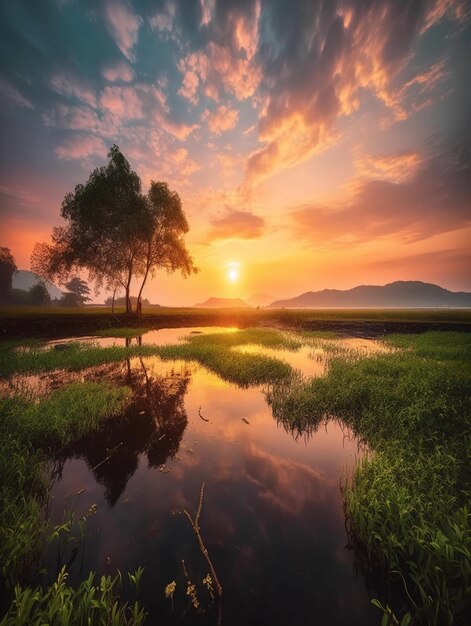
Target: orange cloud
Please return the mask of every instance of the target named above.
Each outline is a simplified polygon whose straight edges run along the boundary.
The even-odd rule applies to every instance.
[[[208,240],[212,241],[220,239],[252,239],[260,237],[263,233],[265,225],[264,219],[252,213],[244,211],[238,211],[234,210],[229,212],[227,215],[213,219],[210,223],[211,228],[208,234]]]
[[[364,156],[360,157],[355,160],[355,165],[359,174],[365,178],[382,180],[394,183],[401,183],[406,181],[414,176],[418,167],[422,161],[422,158],[418,152],[410,151],[389,155],[373,156]]]

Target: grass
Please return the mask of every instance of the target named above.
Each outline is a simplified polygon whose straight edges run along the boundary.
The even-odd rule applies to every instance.
[[[131,604],[123,603],[120,598],[122,592],[123,582],[119,572],[114,578],[110,576],[102,576],[99,581],[95,581],[95,575],[91,572],[76,590],[70,587],[67,582],[67,572],[62,568],[54,584],[45,589],[38,588],[32,589],[16,585],[14,599],[7,613],[1,621],[0,626],[66,626],[78,625],[100,626],[106,624],[117,626],[139,626],[144,623],[146,614],[137,601]],[[137,587],[142,570],[138,570],[135,574],[129,576],[131,585]]]
[[[204,317],[213,323],[215,319],[224,318],[232,319],[236,317],[242,320],[289,321],[296,323],[300,321],[325,320],[384,321],[388,320],[409,321],[426,321],[437,322],[442,321],[471,322],[471,311],[467,309],[451,309],[447,308],[433,309],[330,309],[282,309],[226,308],[204,309],[189,307],[144,307],[142,319],[151,318],[156,320],[170,318],[177,320],[181,318],[187,319]],[[111,315],[110,307],[96,306],[92,306],[64,308],[60,307],[6,306],[0,307],[0,318],[13,318],[17,319],[32,318],[48,318],[87,317],[108,318],[116,324],[116,318],[125,320],[124,308],[115,308],[115,316]],[[140,319],[133,315],[132,320]]]
[[[228,381],[243,387],[253,384],[260,384],[272,382],[286,378],[291,372],[290,366],[276,358],[259,355],[239,353],[228,349],[237,345],[256,344],[274,348],[296,349],[302,345],[286,333],[266,329],[249,329],[232,333],[216,333],[200,335],[190,335],[186,343],[167,346],[145,345],[147,346],[113,347],[102,348],[82,342],[72,342],[60,349],[35,343],[29,344],[27,350],[20,349],[22,342],[12,340],[0,343],[0,378],[7,378],[16,373],[23,374],[31,374],[56,370],[79,370],[139,355],[144,357],[159,356],[165,360],[176,360],[180,359],[198,362]]]
[[[417,336],[392,336],[386,340],[389,345],[403,350],[362,360],[332,359],[326,378],[306,380],[296,376],[272,388],[267,396],[275,417],[291,428],[302,430],[315,427],[327,415],[340,416],[375,452],[359,465],[352,482],[346,486],[345,494],[347,511],[353,532],[364,548],[369,559],[378,559],[403,590],[403,604],[394,608],[402,618],[414,617],[414,624],[447,625],[465,623],[465,613],[470,610],[471,586],[471,538],[469,502],[471,483],[469,464],[471,444],[471,335],[451,333],[429,333]]]
[[[333,341],[332,334],[306,331],[296,334],[261,328],[189,336],[184,344],[157,346],[102,348],[78,342],[59,350],[33,342],[4,342],[0,344],[0,376],[4,378],[16,372],[26,374],[62,369],[76,370],[137,355],[196,361],[225,379],[242,387],[268,383],[267,398],[274,416],[288,428],[303,433],[315,428],[327,416],[338,416],[369,444],[372,453],[359,464],[351,481],[345,485],[345,499],[350,527],[369,564],[378,563],[401,590],[400,601],[395,595],[376,602],[391,624],[398,622],[442,626],[465,623],[471,595],[471,539],[469,502],[471,475],[468,463],[471,451],[471,335],[451,332],[391,336],[385,340],[392,352],[365,358]],[[39,550],[45,534],[44,505],[48,495],[44,471],[48,451],[97,428],[108,414],[121,411],[127,400],[127,391],[96,383],[64,386],[36,404],[20,396],[1,400],[0,411],[5,416],[0,425],[0,471],[4,478],[0,499],[0,526],[7,531],[0,539],[0,553],[6,577],[14,581]],[[70,589],[62,579],[60,597],[52,590],[16,589],[16,607],[11,608],[7,624],[22,624],[19,615],[34,615],[18,608],[31,605],[47,624],[47,606],[64,606],[64,615],[73,615],[72,608],[87,602],[88,595]],[[328,369],[326,377],[307,379],[275,357],[237,352],[234,347],[253,344],[275,349],[296,350],[303,345],[322,348],[327,355]],[[133,619],[128,606],[119,619]],[[98,588],[91,579],[88,590],[98,594]]]
[[[43,510],[47,501],[48,485],[46,466],[50,451],[66,445],[75,439],[98,430],[104,419],[122,411],[128,402],[129,389],[112,387],[105,383],[84,383],[64,386],[38,403],[19,396],[2,399],[0,403],[2,418],[0,425],[0,469],[2,480],[0,491],[0,561],[4,579],[11,582],[18,579],[40,552],[47,528]]]
[[[53,346],[49,347],[37,343],[29,346],[27,350],[19,349],[23,345],[23,341],[9,341],[0,343],[0,378],[9,378],[13,373],[26,374],[31,374],[63,369],[75,371],[107,363],[119,361],[125,358],[138,355],[145,356],[151,356],[156,353],[155,348],[151,346],[140,347],[136,346],[124,347],[115,346],[102,348],[89,343],[77,341],[65,344],[59,349]]]

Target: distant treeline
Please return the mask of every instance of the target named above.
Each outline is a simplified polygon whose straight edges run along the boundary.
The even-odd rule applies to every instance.
[[[119,307],[126,306],[126,297],[119,297],[114,299],[114,306]],[[152,306],[161,306],[159,305],[152,305],[147,298],[141,299],[142,305],[143,307]],[[113,306],[113,297],[108,297],[105,301],[105,306]],[[130,301],[132,305],[136,305],[138,298],[135,296],[130,296]]]

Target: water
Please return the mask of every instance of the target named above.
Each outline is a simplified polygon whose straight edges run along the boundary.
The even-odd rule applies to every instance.
[[[133,403],[123,416],[109,421],[103,431],[62,451],[56,463],[57,477],[52,491],[51,514],[55,524],[64,520],[64,512],[87,516],[84,539],[74,551],[74,543],[63,544],[60,560],[54,545],[48,553],[48,573],[52,579],[61,563],[70,561],[70,582],[77,583],[92,569],[100,574],[133,571],[139,566],[145,567],[139,598],[150,613],[149,624],[247,624],[294,625],[309,624],[363,626],[378,623],[378,612],[370,605],[364,579],[354,570],[354,551],[348,546],[340,484],[362,453],[355,438],[335,419],[323,424],[307,439],[295,438],[273,419],[261,388],[239,389],[193,363],[164,362],[157,358],[136,358],[79,373],[83,379],[109,379],[132,386]],[[200,523],[201,533],[223,589],[222,604],[212,603],[202,582],[209,570],[189,522],[182,513],[185,508],[194,517],[203,482],[205,489]],[[267,350],[263,351],[289,360],[307,373],[321,375],[325,364],[321,354]],[[187,595],[182,559],[192,582],[196,584],[201,610],[194,610]],[[152,340],[173,343],[190,329],[158,330]],[[173,603],[163,594],[166,584],[176,581]]]

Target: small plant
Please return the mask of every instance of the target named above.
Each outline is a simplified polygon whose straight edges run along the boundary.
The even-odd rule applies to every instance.
[[[175,591],[176,587],[176,583],[177,582],[173,581],[165,586],[165,596],[166,598],[170,598],[171,600],[172,614],[173,612],[173,607],[174,609],[173,602],[173,598]]]

